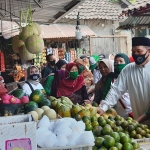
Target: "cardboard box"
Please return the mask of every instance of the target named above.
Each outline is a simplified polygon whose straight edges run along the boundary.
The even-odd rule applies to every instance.
[[[32,121],[32,116],[30,115],[19,115],[17,116],[12,116],[4,117],[0,117],[0,150],[37,150],[36,133],[36,122]]]

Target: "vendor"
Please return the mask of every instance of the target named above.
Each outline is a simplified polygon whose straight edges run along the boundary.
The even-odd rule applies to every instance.
[[[78,68],[77,64],[73,63],[68,63],[66,66],[66,78],[61,80],[59,83],[57,91],[57,97],[66,96],[70,98],[74,104],[82,104],[86,101],[84,100],[88,100],[88,97],[85,84],[83,76],[81,76],[80,77]]]
[[[30,66],[27,70],[27,79],[26,83],[22,86],[22,88],[27,95],[30,96],[30,95],[34,90],[38,89],[43,90],[44,88],[43,87],[39,82],[40,75],[39,72],[38,68],[35,66],[34,65]]]
[[[132,39],[132,56],[135,62],[136,63],[131,63],[126,66],[121,72],[115,83],[111,86],[111,88],[106,96],[105,100],[103,100],[98,109],[98,113],[101,115],[111,107],[114,107],[118,100],[121,96],[123,94],[128,90],[129,92],[131,105],[134,116],[135,120],[136,119],[140,116],[146,111],[147,111],[149,106],[150,100],[150,73],[150,40],[149,38],[141,37],[135,37],[133,38]],[[147,124],[149,124],[150,125],[148,121]]]

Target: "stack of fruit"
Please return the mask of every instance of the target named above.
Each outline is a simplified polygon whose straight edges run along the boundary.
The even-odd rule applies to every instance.
[[[43,115],[45,115],[50,119],[56,119],[57,117],[57,116],[56,112],[52,109],[50,109],[51,103],[48,99],[46,99],[44,95],[45,93],[45,91],[41,90],[34,90],[31,94],[29,98],[30,101],[25,105],[25,111],[24,109],[25,113],[33,114],[32,115],[34,119],[35,120],[39,120],[41,119]]]
[[[41,65],[46,64],[46,50],[43,50],[43,52],[36,55],[36,57],[34,59],[34,65],[38,67],[38,69]]]
[[[132,150],[137,149],[140,147],[138,143],[134,142],[132,142],[132,138],[139,138],[139,135],[141,139],[142,137],[137,130],[140,129],[141,133],[145,133],[145,137],[146,135],[146,131],[148,136],[150,131],[146,125],[143,125],[138,123],[131,118],[130,117],[126,120],[125,120],[121,117],[118,114],[116,117],[110,116],[106,119],[102,116],[101,116],[98,118],[94,117],[90,118],[86,116],[83,116],[82,119],[85,123],[87,132],[88,131],[92,130],[95,137],[95,145],[93,148],[93,150],[108,150],[106,149],[113,150]],[[137,131],[137,135],[136,132],[136,130]]]
[[[70,49],[70,60],[71,62],[75,60],[77,58],[76,55],[76,50],[74,49]]]

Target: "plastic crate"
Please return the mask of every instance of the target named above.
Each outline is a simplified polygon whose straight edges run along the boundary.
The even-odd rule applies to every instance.
[[[86,145],[82,145],[69,147],[65,146],[67,147],[59,147],[45,148],[37,148],[37,150],[92,150],[93,145],[94,147],[94,142],[93,144]]]
[[[150,150],[150,138],[143,138],[142,139],[138,139],[134,140],[136,139],[132,140],[135,141],[140,144],[140,148],[137,150]]]

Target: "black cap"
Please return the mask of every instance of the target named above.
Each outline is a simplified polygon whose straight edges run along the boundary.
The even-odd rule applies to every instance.
[[[150,47],[150,39],[145,37],[136,37],[132,38],[132,47],[137,46],[146,46]]]
[[[100,54],[99,56],[100,60],[101,60],[106,58],[104,54]]]

